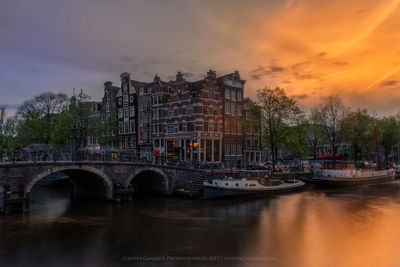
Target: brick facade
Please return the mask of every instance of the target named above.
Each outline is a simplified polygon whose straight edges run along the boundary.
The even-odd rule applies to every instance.
[[[243,94],[245,81],[241,79],[237,71],[217,78],[216,71],[210,70],[203,79],[192,82],[186,80],[181,72],[177,72],[175,80],[169,81],[162,81],[160,77],[156,74],[152,82],[147,83],[131,80],[129,73],[121,73],[121,89],[118,89],[115,105],[110,105],[110,109],[115,108],[115,113],[118,117],[119,131],[119,150],[129,152],[143,158],[152,159],[154,149],[159,149],[161,157],[167,160],[173,160],[190,161],[198,163],[205,162],[221,162],[227,167],[235,167],[244,166],[246,158],[244,153],[245,139],[245,134],[243,126],[243,107],[244,103]]]

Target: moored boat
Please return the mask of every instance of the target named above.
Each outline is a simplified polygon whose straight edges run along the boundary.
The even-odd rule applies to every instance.
[[[310,183],[318,185],[327,186],[348,186],[366,184],[376,183],[389,181],[394,180],[394,174],[393,170],[379,170],[364,168],[357,168],[356,163],[354,162],[324,162],[319,169],[314,170],[314,174],[311,178],[307,177],[301,177],[301,180]]]
[[[222,179],[212,179],[203,183],[204,189],[204,199],[208,199],[244,195],[257,195],[259,196],[284,192],[293,191],[299,189],[305,185],[305,183],[299,180],[282,181],[275,179],[269,179],[265,177],[266,171],[246,171],[247,175],[243,178],[235,179],[231,177],[229,177]],[[243,177],[243,175],[238,176]]]

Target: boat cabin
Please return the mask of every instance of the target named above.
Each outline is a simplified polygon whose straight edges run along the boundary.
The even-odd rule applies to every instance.
[[[357,165],[356,166],[356,162],[348,162],[342,161],[332,162],[325,161],[322,165],[322,169],[326,169],[343,170],[351,170],[356,169]]]

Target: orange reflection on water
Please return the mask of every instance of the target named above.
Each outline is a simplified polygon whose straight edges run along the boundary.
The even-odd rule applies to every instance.
[[[399,238],[400,234],[400,205],[397,199],[382,197],[376,199],[374,195],[365,197],[362,192],[357,192],[350,195],[344,194],[307,193],[284,196],[278,201],[272,201],[270,206],[263,210],[256,232],[257,239],[253,241],[258,246],[249,246],[249,250],[244,254],[255,255],[263,255],[276,258],[271,266],[396,266],[400,266]],[[243,266],[251,266],[249,262]]]

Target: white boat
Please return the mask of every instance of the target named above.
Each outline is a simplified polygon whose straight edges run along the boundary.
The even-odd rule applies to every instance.
[[[354,162],[324,162],[319,169],[314,169],[314,174],[312,178],[306,177],[300,178],[304,181],[319,185],[328,186],[347,186],[354,185],[375,183],[389,181],[394,179],[394,174],[393,170],[385,170],[363,169],[357,168],[356,163]]]
[[[218,198],[231,196],[246,195],[265,195],[291,191],[297,190],[305,185],[305,183],[299,180],[295,180],[285,181],[266,179],[265,177],[261,177],[257,179],[253,175],[250,179],[246,178],[236,179],[229,177],[222,179],[212,179],[209,181],[203,181],[204,199]],[[257,173],[257,171],[246,171],[246,173]]]

